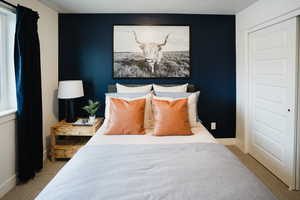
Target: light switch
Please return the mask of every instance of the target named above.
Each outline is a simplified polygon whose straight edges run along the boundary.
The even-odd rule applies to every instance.
[[[211,130],[216,130],[216,122],[211,122]]]

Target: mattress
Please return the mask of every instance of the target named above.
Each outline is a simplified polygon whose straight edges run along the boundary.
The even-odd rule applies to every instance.
[[[152,135],[153,131],[153,129],[147,129],[145,135],[103,135],[102,132],[104,131],[105,127],[101,127],[97,132],[90,140],[87,145],[93,145],[116,144],[167,144],[190,143],[217,143],[216,139],[215,139],[200,122],[197,127],[192,128],[192,133],[193,131],[194,135],[188,136],[163,136],[161,137]]]

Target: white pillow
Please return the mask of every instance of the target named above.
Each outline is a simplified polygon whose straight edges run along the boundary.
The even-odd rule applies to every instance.
[[[154,84],[153,85],[154,92],[187,92],[187,88],[188,84],[186,82],[186,84],[175,86],[162,86]]]
[[[117,91],[117,93],[147,93],[151,92],[152,86],[152,84],[143,86],[135,86],[130,87],[123,85],[117,83],[116,85]]]
[[[198,100],[200,92],[198,92],[200,91],[192,93],[190,96],[187,97],[188,99],[188,110],[190,126],[193,127],[194,127],[198,126],[198,122],[197,105]],[[185,99],[186,97],[180,98],[165,97],[161,97],[153,96],[153,99],[164,100],[172,101],[180,99]]]
[[[117,94],[116,96],[106,95],[105,104],[106,104],[105,109],[105,119],[103,123],[103,127],[106,127],[108,122],[110,119],[110,111],[109,113],[110,107],[110,98],[115,98],[124,100],[129,101],[137,100],[138,99],[142,99],[146,98],[145,112],[144,119],[144,128],[151,128],[153,125],[153,117],[151,107],[152,93],[148,93],[148,94],[143,96],[137,97],[117,97]]]

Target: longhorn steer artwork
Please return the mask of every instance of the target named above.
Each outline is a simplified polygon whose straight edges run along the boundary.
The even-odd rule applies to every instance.
[[[186,25],[113,25],[113,78],[190,78],[190,26]]]
[[[162,48],[166,45],[170,34],[167,34],[165,38],[163,43],[158,43],[152,42],[148,43],[142,42],[139,41],[137,35],[135,31],[133,31],[134,37],[136,42],[139,46],[139,47],[142,51],[143,55],[145,59],[145,62],[147,62],[151,68],[152,73],[154,73],[155,64],[156,65],[158,65],[160,62],[162,58]]]

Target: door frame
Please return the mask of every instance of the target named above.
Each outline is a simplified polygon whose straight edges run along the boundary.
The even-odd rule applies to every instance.
[[[295,153],[296,151],[295,160],[295,167],[294,171],[295,183],[295,188],[291,188],[293,189],[300,190],[300,77],[299,79],[300,71],[300,27],[300,18],[298,15],[297,18],[297,36],[298,34],[297,43],[297,52],[296,54],[298,55],[297,62],[297,80],[297,101],[296,108],[297,112],[296,121],[296,126],[295,143],[296,141],[295,148],[296,148]]]
[[[297,22],[297,32],[298,38],[296,55],[298,55],[296,62],[296,84],[297,84],[295,92],[296,101],[295,108],[295,117],[294,115],[295,123],[295,128],[294,132],[295,138],[295,147],[294,151],[296,152],[294,156],[293,167],[293,182],[288,186],[290,190],[300,190],[300,77],[299,79],[300,72],[299,67],[300,69],[300,49],[299,51],[300,46],[299,41],[300,43],[300,32],[299,27],[300,29],[299,22],[300,24],[299,16],[285,16],[287,17],[277,19],[273,21],[263,24],[261,24],[246,31],[245,32],[245,61],[247,73],[247,78],[248,80],[246,89],[248,98],[246,100],[246,106],[247,104],[245,119],[245,129],[244,131],[245,135],[244,152],[249,155],[251,137],[250,135],[251,127],[250,129],[251,119],[251,112],[250,112],[252,104],[251,100],[252,98],[252,87],[251,89],[252,83],[251,77],[250,60],[250,34],[252,33],[289,20],[296,18]]]

